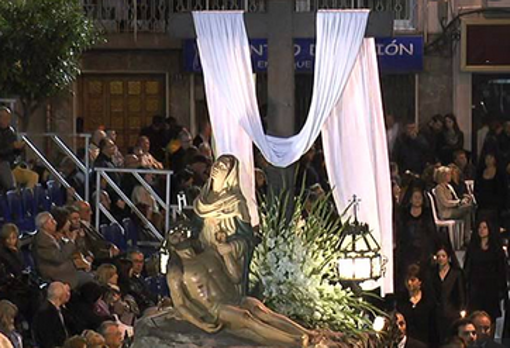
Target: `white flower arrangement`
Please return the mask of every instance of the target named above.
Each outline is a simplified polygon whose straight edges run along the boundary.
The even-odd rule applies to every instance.
[[[259,288],[262,299],[269,307],[304,324],[309,327],[330,329],[336,331],[357,333],[371,329],[371,321],[369,316],[378,313],[377,309],[354,295],[351,290],[342,288],[341,284],[333,282],[337,257],[335,247],[342,231],[340,219],[335,213],[326,197],[316,202],[305,220],[301,217],[303,194],[295,199],[293,215],[288,222],[285,217],[286,205],[280,199],[270,203],[264,201],[260,206],[261,225],[260,230],[262,241],[255,250],[251,270],[251,284]]]

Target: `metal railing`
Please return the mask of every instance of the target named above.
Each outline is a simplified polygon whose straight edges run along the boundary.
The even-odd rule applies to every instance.
[[[106,182],[115,192],[131,209],[148,229],[154,239],[161,242],[166,231],[168,231],[170,224],[170,211],[173,209],[170,203],[171,185],[171,176],[174,172],[165,170],[141,169],[102,168],[94,168],[96,175],[96,189],[95,194],[96,204],[96,212],[95,221],[96,229],[98,229],[100,224],[100,213],[106,214],[109,211],[100,203],[101,191],[101,179],[104,179]],[[133,202],[122,190],[107,173],[120,173],[126,175],[132,174],[137,180],[150,194],[154,198],[156,202],[165,212],[165,231],[159,231],[154,225],[138,208]],[[144,180],[140,174],[164,175],[166,178],[165,200],[163,200],[153,188]]]
[[[189,12],[197,10],[243,10],[249,12],[263,12],[265,9],[265,0],[81,0],[81,3],[87,16],[92,19],[104,30],[110,33],[133,32],[143,32],[162,33],[166,32],[169,14],[174,13],[178,13]]]
[[[377,12],[389,11],[393,12],[394,18],[394,30],[414,30],[418,28],[418,10],[419,0],[295,0],[295,12],[309,12],[316,11],[320,9],[346,9],[367,8]]]
[[[33,151],[33,152],[39,160],[48,170],[55,179],[66,189],[70,189],[71,186],[55,167],[54,167],[41,151],[31,140],[26,134],[21,134],[21,138],[25,143],[28,148]],[[75,190],[73,193],[74,198],[81,201],[83,199]]]

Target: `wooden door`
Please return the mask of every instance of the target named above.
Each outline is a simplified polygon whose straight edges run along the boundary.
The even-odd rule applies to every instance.
[[[99,75],[85,74],[80,81],[82,95],[80,108],[82,112],[85,132],[92,132],[99,127],[116,130],[118,135],[117,144],[124,154],[128,148],[135,145],[141,128],[151,124],[153,115],[165,115],[165,94],[166,88],[164,75]]]

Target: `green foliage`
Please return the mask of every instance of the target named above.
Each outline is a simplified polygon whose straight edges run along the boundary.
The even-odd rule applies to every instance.
[[[94,27],[92,21],[87,18],[78,0],[1,0],[0,5],[0,89],[2,96],[18,96],[25,109],[24,112],[27,117],[41,102],[67,88],[76,77],[79,72],[80,55],[85,50],[93,46],[100,39],[100,35]]]
[[[271,308],[303,323],[309,327],[330,329],[334,331],[356,333],[371,331],[371,317],[382,314],[379,310],[355,295],[351,291],[332,281],[336,275],[337,245],[343,229],[341,222],[341,217],[337,216],[327,196],[313,203],[306,219],[301,214],[304,208],[305,195],[302,191],[300,196],[294,199],[292,216],[290,220],[285,218],[288,199],[276,199],[270,202],[266,201],[261,204],[259,209],[261,218],[260,229],[262,241],[256,250],[252,264],[252,285],[261,288],[263,301]]]

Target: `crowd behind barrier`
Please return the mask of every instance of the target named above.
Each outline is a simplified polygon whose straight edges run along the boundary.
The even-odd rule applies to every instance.
[[[71,188],[65,188],[39,161],[23,162],[24,145],[10,125],[10,111],[2,107],[0,114],[0,346],[6,342],[14,347],[73,347],[77,346],[118,348],[130,345],[136,320],[162,302],[168,303],[168,290],[165,279],[153,265],[159,245],[148,223],[164,235],[168,222],[194,201],[208,177],[213,162],[210,125],[205,121],[195,137],[172,118],[154,117],[152,124],[141,131],[137,142],[125,150],[116,145],[116,129],[98,129],[93,132],[89,146],[78,150],[76,157],[93,168],[105,168],[118,191],[102,176],[86,175],[76,161],[63,158],[56,167]],[[415,123],[400,123],[391,115],[386,115],[386,123],[393,193],[394,220],[395,281],[394,320],[401,333],[401,343],[413,342],[414,347],[439,347],[446,343],[491,347],[497,317],[508,316],[508,261],[507,249],[510,218],[510,123],[492,122],[487,130],[483,147],[473,154],[463,149],[464,137],[453,114],[436,115],[420,129]],[[327,194],[329,188],[322,151],[319,142],[300,159],[296,183],[306,185],[305,219],[309,205]],[[258,197],[263,197],[268,187],[266,172],[268,164],[255,149],[256,169],[254,175]],[[148,170],[172,170],[171,180],[155,175]],[[506,317],[502,339],[508,338],[509,321]],[[90,201],[76,200],[76,196],[85,197],[90,186]],[[479,328],[488,320],[491,325],[484,331]],[[461,321],[463,311],[473,317]],[[140,174],[129,173],[124,169],[138,169]],[[103,210],[95,209],[99,201]]]

